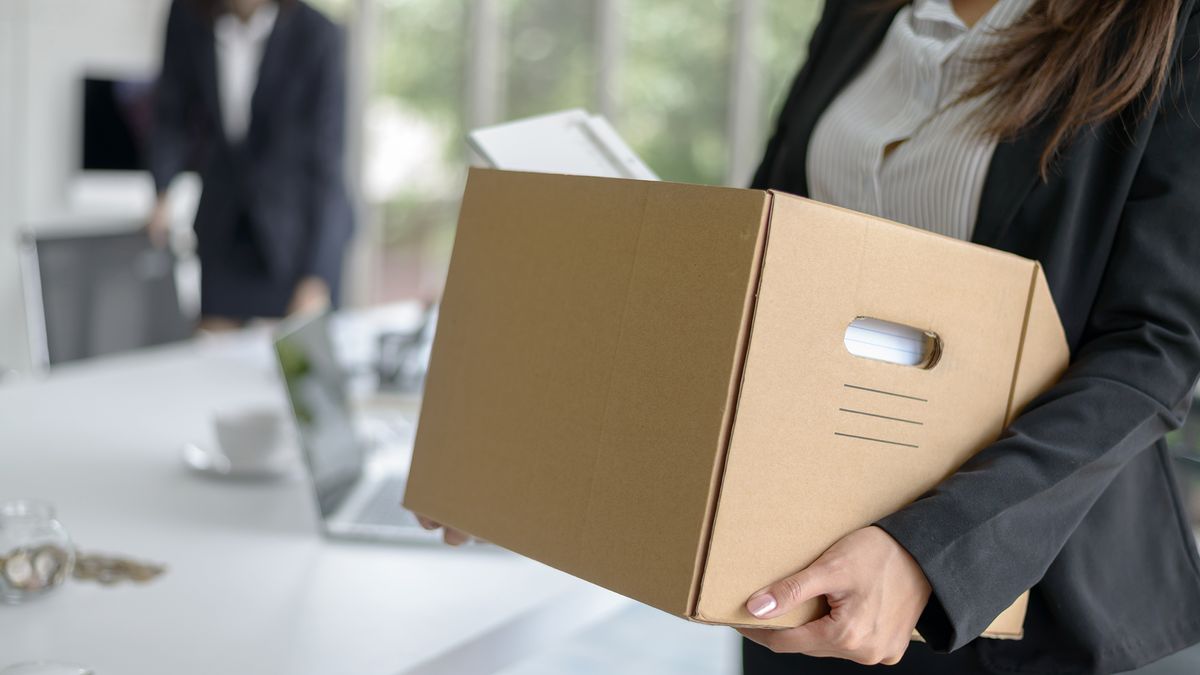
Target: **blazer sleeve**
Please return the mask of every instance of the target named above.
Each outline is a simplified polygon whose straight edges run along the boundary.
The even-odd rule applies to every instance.
[[[303,273],[324,279],[332,288],[336,288],[341,272],[344,249],[352,230],[352,220],[345,185],[344,157],[345,147],[345,113],[346,97],[344,47],[340,30],[331,26],[331,37],[327,42],[318,66],[314,84],[310,121],[311,131],[307,169],[313,199]]]
[[[1200,275],[1197,271],[1200,236],[1200,126],[1191,111],[1200,110],[1200,22],[1191,19],[1186,27],[1166,96],[1141,136],[1145,149],[1119,221],[1110,257],[1080,342],[1062,380],[1030,404],[998,441],[983,450],[941,485],[905,509],[877,522],[914,556],[931,583],[933,596],[917,628],[936,650],[955,650],[978,636],[994,618],[1022,592],[1038,582],[1091,507],[1130,459],[1154,445],[1183,422],[1200,369]]]
[[[765,148],[764,156],[751,181],[751,188],[764,190],[770,187],[771,174],[787,131],[787,124],[794,106],[800,102],[815,64],[816,56],[821,53],[833,24],[844,0],[826,0],[822,15],[810,39],[806,59],[793,81],[777,120],[775,128]]]
[[[158,193],[164,193],[172,181],[185,167],[191,145],[188,133],[188,102],[196,100],[189,60],[189,50],[185,11],[180,0],[175,0],[170,7],[164,43],[162,65],[155,92],[153,127],[149,145],[147,162]]]

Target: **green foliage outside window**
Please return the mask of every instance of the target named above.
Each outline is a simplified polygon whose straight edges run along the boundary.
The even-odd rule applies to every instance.
[[[415,125],[437,150],[430,157],[373,140],[374,121],[367,125],[367,174],[372,171],[374,153],[414,161],[422,168],[401,176],[369,196],[381,213],[385,246],[398,265],[425,266],[437,278],[448,256],[467,157],[464,140],[467,96],[464,76],[468,58],[468,0],[372,0],[374,17],[368,121],[386,116],[393,124]],[[647,163],[667,180],[719,185],[726,181],[728,115],[735,0],[622,0],[620,60],[616,78],[614,125]],[[574,107],[596,109],[595,0],[499,0],[502,41],[502,119],[512,119]],[[754,49],[763,89],[755,155],[768,135],[783,94],[804,57],[809,36],[820,11],[822,0],[760,0],[764,19]],[[316,0],[317,5],[344,20],[362,0]],[[385,296],[409,292],[403,283],[390,286]],[[436,285],[416,290],[428,296],[437,292]]]

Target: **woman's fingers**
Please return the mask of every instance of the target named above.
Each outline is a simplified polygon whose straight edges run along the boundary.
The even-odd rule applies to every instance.
[[[453,546],[459,546],[463,544],[468,543],[471,539],[470,535],[458,530],[444,526],[440,523],[424,516],[416,514],[419,523],[425,530],[431,530],[444,529],[443,535],[443,539],[446,544]]]
[[[869,627],[869,617],[861,615],[852,617],[827,615],[796,628],[783,630],[759,629],[737,629],[743,636],[777,653],[801,653],[816,657],[830,657],[853,661],[863,665],[895,665],[900,661],[908,646],[908,639],[882,640]]]
[[[852,533],[838,542],[809,567],[754,594],[747,601],[746,608],[759,618],[772,618],[785,614],[815,597],[826,596],[830,614],[796,628],[781,630],[743,629],[739,631],[748,638],[776,652],[798,652],[821,657],[836,657],[868,665],[898,663],[906,651],[912,631],[930,595],[930,586],[916,561],[887,533],[876,527],[867,527]]]
[[[451,546],[460,546],[470,541],[470,536],[458,530],[451,528],[445,528],[443,534],[443,539],[445,543]]]
[[[833,620],[828,615],[793,629],[783,630],[738,628],[738,632],[747,638],[773,651],[780,653],[803,653],[808,655],[822,657],[837,656],[833,643]]]
[[[809,600],[840,590],[835,587],[833,566],[825,563],[823,558],[818,560],[808,567],[765,588],[752,595],[746,602],[746,608],[754,616],[761,619],[773,618],[790,612]]]

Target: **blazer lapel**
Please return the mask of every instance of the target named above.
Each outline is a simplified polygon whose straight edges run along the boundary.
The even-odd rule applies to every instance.
[[[797,141],[796,146],[788,150],[789,156],[807,158],[808,147],[813,131],[820,117],[838,95],[863,68],[882,43],[899,9],[891,11],[865,11],[854,8],[849,15],[845,16],[826,41],[825,54],[811,54],[810,58],[819,60],[818,67],[812,69],[812,82],[805,89],[804,101],[798,102],[805,114],[794,122],[796,126],[788,132],[788,137]],[[787,177],[786,184],[803,186],[803,196],[808,196],[807,163],[804,159],[787,163],[798,174]]]
[[[251,120],[247,135],[248,142],[257,136],[270,103],[274,98],[273,93],[277,90],[286,74],[288,63],[288,55],[291,51],[290,44],[293,33],[293,18],[296,13],[293,7],[281,4],[274,26],[265,46],[257,81],[251,104]]]
[[[1040,180],[1039,163],[1044,144],[1050,132],[1050,121],[1045,121],[1013,140],[1001,142],[997,147],[990,163],[981,196],[976,223],[972,238],[972,242],[992,247],[997,247],[1017,215],[1024,200]]]
[[[217,77],[215,34],[211,22],[209,22],[206,29],[200,37],[200,57],[198,61],[200,84],[202,88],[203,101],[213,128],[221,142],[225,144],[227,138],[224,127]]]

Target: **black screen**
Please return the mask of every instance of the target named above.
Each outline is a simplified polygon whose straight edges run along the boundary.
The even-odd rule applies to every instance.
[[[154,84],[153,79],[131,79],[121,80],[86,78],[84,82],[84,112],[82,169],[89,170],[139,171],[146,168],[145,153],[152,123]]]

